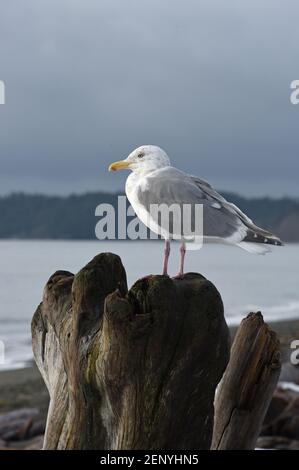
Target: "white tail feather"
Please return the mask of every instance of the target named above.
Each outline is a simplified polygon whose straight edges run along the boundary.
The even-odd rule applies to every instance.
[[[272,251],[270,247],[271,246],[269,246],[262,244],[255,243],[249,242],[241,242],[236,245],[250,253],[255,254],[263,255]]]

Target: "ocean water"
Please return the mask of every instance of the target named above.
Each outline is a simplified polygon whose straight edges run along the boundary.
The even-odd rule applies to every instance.
[[[30,336],[30,324],[32,316],[42,297],[43,287],[52,273],[58,269],[64,269],[75,273],[99,252],[109,251],[120,255],[126,268],[129,286],[137,279],[147,274],[161,272],[163,248],[163,242],[159,241],[42,241],[29,241],[1,240],[0,248],[0,340],[5,347],[5,363],[0,365],[0,370],[21,367],[32,359]],[[236,324],[251,311],[261,310],[265,319],[269,321],[299,318],[299,244],[292,244],[282,247],[274,247],[273,252],[264,256],[253,255],[234,247],[208,244],[198,251],[188,251],[186,255],[186,271],[199,272],[213,282],[220,292],[224,303],[225,314],[228,324]],[[179,244],[173,243],[171,248],[170,275],[177,274],[179,260]]]

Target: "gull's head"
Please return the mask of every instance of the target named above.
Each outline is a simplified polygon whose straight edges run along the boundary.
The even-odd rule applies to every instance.
[[[163,151],[160,147],[152,145],[144,145],[139,147],[129,154],[129,156],[124,160],[119,161],[112,163],[109,167],[109,171],[116,171],[122,169],[129,169],[137,173],[145,173],[161,168],[166,167],[170,165],[170,161],[165,151]]]

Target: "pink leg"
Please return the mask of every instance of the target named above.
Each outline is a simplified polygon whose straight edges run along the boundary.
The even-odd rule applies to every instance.
[[[183,241],[180,247],[180,268],[179,272],[175,277],[175,278],[179,278],[183,277],[184,273],[184,264],[186,249],[185,244]]]
[[[163,270],[162,274],[164,275],[168,275],[168,263],[170,252],[170,244],[169,240],[165,240],[164,255],[163,266]]]

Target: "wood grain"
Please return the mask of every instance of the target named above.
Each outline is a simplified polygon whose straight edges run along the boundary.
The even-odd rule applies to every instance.
[[[44,445],[44,449],[209,449],[212,437],[214,413],[213,401],[216,388],[228,363],[230,342],[228,329],[224,319],[222,299],[214,285],[199,274],[186,274],[183,279],[172,279],[166,276],[153,276],[137,281],[131,289],[127,291],[126,273],[119,257],[108,252],[97,256],[75,276],[67,271],[57,271],[50,279],[45,288],[43,301],[35,313],[32,322],[32,334],[35,359],[50,393],[50,403]]]

